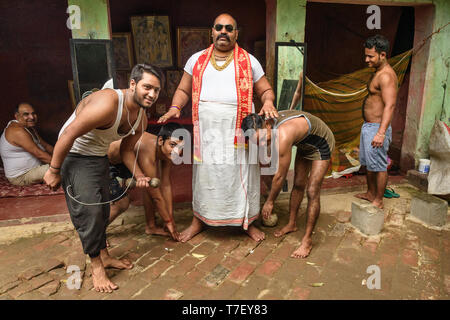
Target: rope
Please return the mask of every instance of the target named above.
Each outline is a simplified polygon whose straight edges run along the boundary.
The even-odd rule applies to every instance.
[[[411,55],[414,55],[425,45],[426,41],[430,39],[434,34],[438,33],[444,28],[450,24],[450,22],[448,22],[448,23],[440,27],[440,28],[433,32],[425,38],[419,46],[415,48],[413,48],[406,52],[407,54],[394,65],[393,68],[397,67],[406,57],[409,57],[409,53],[407,52],[411,52]],[[317,89],[325,93],[330,95],[335,96],[347,97],[357,95],[365,91],[367,91],[367,88],[364,88],[355,92],[352,92],[347,94],[343,94],[331,92],[324,89],[315,84],[315,83],[306,76],[305,75],[306,80]]]

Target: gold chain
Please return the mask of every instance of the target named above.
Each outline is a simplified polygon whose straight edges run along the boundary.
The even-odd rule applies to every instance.
[[[211,55],[211,59],[210,60],[212,65],[216,70],[221,71],[225,69],[231,62],[233,60],[234,54],[234,49],[229,56],[227,58],[225,62],[222,66],[218,66],[216,62],[216,60],[214,54]]]

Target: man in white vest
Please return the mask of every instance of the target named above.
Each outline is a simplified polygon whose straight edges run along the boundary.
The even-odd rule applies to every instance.
[[[15,113],[15,120],[10,121],[4,131],[0,139],[0,152],[4,167],[6,177],[12,184],[22,186],[43,182],[43,177],[49,166],[53,151],[53,147],[40,137],[36,128],[37,120],[37,115],[33,107],[27,103],[20,103],[16,106]]]

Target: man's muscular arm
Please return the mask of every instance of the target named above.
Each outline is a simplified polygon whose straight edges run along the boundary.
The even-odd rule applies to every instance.
[[[166,225],[173,239],[177,241],[179,240],[179,235],[176,229],[175,223],[171,217],[160,187],[156,188],[149,187],[145,189],[153,200],[161,217]],[[144,172],[146,176],[151,177],[157,177],[157,171],[156,164],[152,161],[148,157],[139,155],[138,159],[140,165]]]
[[[11,128],[7,135],[8,140],[20,147],[34,156],[44,163],[49,164],[51,160],[51,154],[44,151],[36,145],[31,136],[25,129],[20,127],[16,128]]]
[[[385,137],[385,133],[390,124],[392,120],[393,114],[395,107],[397,96],[397,79],[393,75],[386,73],[380,74],[380,83],[381,97],[383,101],[384,107],[381,121],[379,129],[372,142],[372,147],[382,147]]]
[[[299,75],[299,80],[294,94],[293,97],[289,110],[293,110],[296,106],[300,100],[301,96],[302,85],[303,81],[303,71],[301,71]]]
[[[172,164],[170,160],[168,161],[162,161],[161,164],[161,189],[162,195],[166,204],[167,209],[169,213],[171,220],[173,220],[173,202],[171,184],[170,179],[170,175]]]
[[[258,115],[264,115],[267,113],[267,117],[273,118],[278,117],[278,113],[275,108],[274,103],[275,97],[274,92],[267,79],[264,75],[254,84],[255,91],[258,97],[260,97],[261,101],[263,105]]]
[[[181,109],[188,103],[191,95],[192,87],[192,76],[186,72],[184,72],[183,76],[174,94],[172,101],[172,106],[177,106]],[[170,108],[163,116],[159,118],[158,123],[164,122],[172,118],[180,118],[181,111],[176,108]]]
[[[63,132],[55,145],[51,162],[51,167],[44,176],[44,182],[53,189],[58,188],[61,180],[59,170],[67,154],[71,148],[76,138],[81,136],[95,128],[109,126],[113,124],[116,116],[115,107],[117,104],[117,96],[114,92],[110,92],[99,92],[97,96],[93,96],[81,110],[71,124],[69,124]]]
[[[283,183],[286,178],[289,168],[291,160],[292,146],[289,140],[285,138],[280,137],[279,142],[280,145],[279,150],[279,160],[278,169],[272,180],[272,184],[270,192],[268,197],[262,209],[262,213],[265,218],[268,218],[272,212],[275,199],[277,198],[282,188]]]

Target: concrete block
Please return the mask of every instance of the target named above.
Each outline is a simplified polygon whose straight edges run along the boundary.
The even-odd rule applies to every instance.
[[[413,196],[411,203],[411,215],[415,217],[429,225],[434,226],[442,226],[446,224],[447,220],[448,203],[444,200],[439,198],[432,195],[422,193],[418,193]]]
[[[408,170],[407,175],[407,179],[410,184],[416,187],[425,192],[427,192],[428,188],[428,173],[422,173],[417,170],[413,169],[412,170]]]
[[[362,232],[367,235],[374,235],[378,234],[382,230],[384,222],[384,212],[380,209],[370,203],[366,202],[352,202],[352,207],[351,224],[357,228]]]

